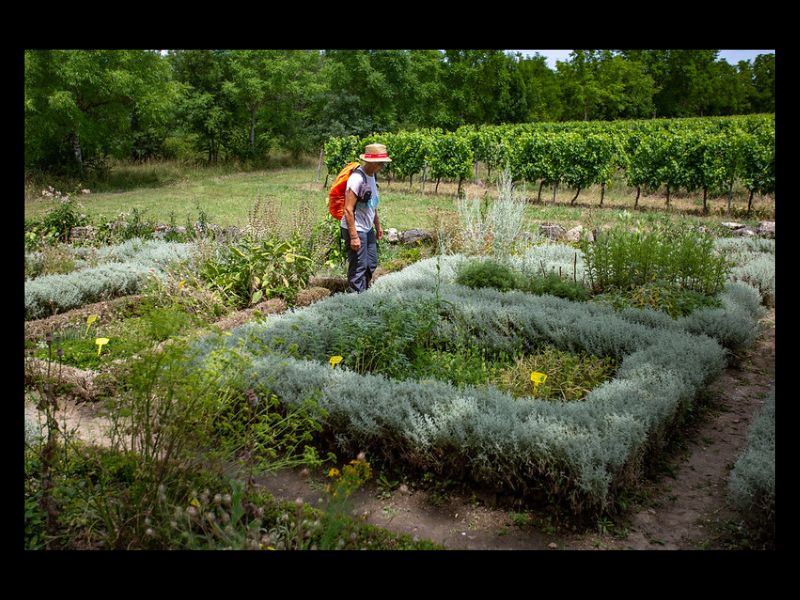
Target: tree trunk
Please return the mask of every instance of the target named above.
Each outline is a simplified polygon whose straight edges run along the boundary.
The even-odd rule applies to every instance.
[[[251,120],[250,133],[249,137],[251,150],[254,152],[255,148],[255,134],[256,112],[254,107],[251,111]]]
[[[541,192],[545,182],[543,181],[545,180],[541,180],[540,183],[537,198],[537,203],[541,203]]]
[[[669,207],[670,205],[670,189],[669,185],[667,185],[666,190],[666,206]]]
[[[557,183],[554,183],[553,186],[553,195],[551,204],[553,205],[556,203],[556,199]]]
[[[574,205],[581,190],[581,189],[582,188],[578,187],[575,195],[572,199],[570,203],[571,206],[575,206]]]
[[[435,189],[435,195],[438,195],[438,186],[440,182],[440,178],[438,176],[437,179]]]
[[[732,195],[732,189],[734,180],[732,178],[730,183],[728,195],[727,211],[729,215],[731,211]]]
[[[322,161],[323,163],[324,148],[321,148],[320,150],[318,162],[317,171],[315,182],[316,183],[318,183],[320,178],[321,169]],[[327,174],[326,176],[326,180],[325,185],[327,184]]]
[[[707,200],[707,196],[708,188],[704,186],[703,191],[703,212],[704,214],[708,214]]]
[[[641,190],[641,186],[637,185],[636,189],[637,191],[636,197],[635,200],[634,209],[638,209],[638,201],[640,196]]]
[[[83,174],[83,166],[82,153],[79,138],[78,132],[73,132],[71,136],[72,145],[74,154],[78,168],[80,173]]]
[[[749,216],[751,212],[752,201],[754,193],[754,189],[751,189],[749,195],[748,202],[747,215]]]
[[[413,185],[413,175],[412,173],[409,177],[409,189],[410,191]]]
[[[459,179],[457,191],[457,197],[459,198],[461,197],[462,187],[463,177],[459,177]]]
[[[427,177],[427,166],[426,164],[423,168],[422,181],[422,192],[424,195],[425,188],[424,190]]]
[[[601,190],[600,207],[604,206],[603,205],[605,188],[605,182],[601,183]]]

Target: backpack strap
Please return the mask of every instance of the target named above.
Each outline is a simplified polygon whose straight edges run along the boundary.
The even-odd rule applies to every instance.
[[[359,166],[352,171],[359,171],[363,178],[363,186],[361,187],[368,185],[367,175],[360,164]],[[362,196],[356,194],[357,202],[363,204],[368,201],[362,199]]]

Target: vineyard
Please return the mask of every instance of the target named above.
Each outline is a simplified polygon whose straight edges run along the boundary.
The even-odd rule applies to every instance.
[[[775,123],[774,114],[729,117],[674,119],[638,121],[549,123],[500,126],[463,127],[451,133],[435,129],[376,134],[362,138],[355,136],[331,138],[324,147],[325,163],[329,173],[335,173],[346,163],[356,159],[366,143],[386,144],[392,158],[383,175],[412,183],[415,177],[435,182],[435,191],[442,180],[457,181],[459,188],[477,172],[479,163],[485,166],[488,175],[508,168],[513,179],[538,186],[536,201],[541,202],[544,188],[551,192],[554,200],[558,186],[566,186],[577,190],[570,203],[575,203],[582,189],[594,185],[607,186],[617,172],[623,173],[627,184],[638,191],[632,205],[637,208],[641,190],[651,193],[664,189],[668,207],[671,193],[681,190],[688,192],[702,191],[705,211],[708,194],[730,193],[737,181],[749,191],[748,212],[754,195],[773,194],[775,185],[774,162]]]

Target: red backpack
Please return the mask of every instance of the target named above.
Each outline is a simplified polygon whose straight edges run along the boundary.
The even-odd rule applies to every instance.
[[[352,172],[361,166],[359,162],[349,162],[338,174],[333,183],[328,195],[328,209],[331,216],[337,220],[341,220],[343,214],[345,202],[345,195],[347,182]]]

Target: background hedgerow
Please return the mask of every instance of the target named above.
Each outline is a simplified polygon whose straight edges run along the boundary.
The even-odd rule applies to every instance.
[[[730,473],[728,489],[731,501],[755,535],[774,540],[775,532],[775,392],[772,388],[766,397],[763,405],[755,417],[749,429],[746,446],[737,459]]]

